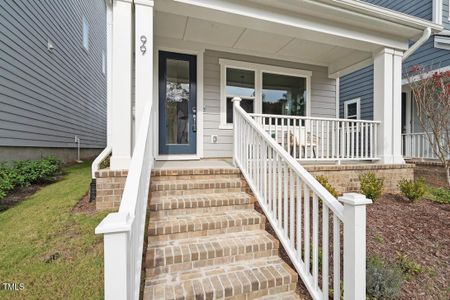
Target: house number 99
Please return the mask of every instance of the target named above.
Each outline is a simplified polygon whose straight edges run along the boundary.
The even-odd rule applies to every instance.
[[[140,38],[141,43],[142,43],[140,47],[140,52],[141,50],[142,55],[144,55],[146,51],[146,44],[147,40],[146,36],[142,35]]]

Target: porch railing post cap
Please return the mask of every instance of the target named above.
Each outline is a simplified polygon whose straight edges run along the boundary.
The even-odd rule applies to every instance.
[[[233,102],[237,101],[238,103],[243,100],[239,97],[233,97],[231,101]]]
[[[343,196],[339,197],[338,200],[343,203],[349,205],[354,206],[358,206],[370,204],[372,203],[372,200],[368,199],[365,195],[358,193],[344,193]]]

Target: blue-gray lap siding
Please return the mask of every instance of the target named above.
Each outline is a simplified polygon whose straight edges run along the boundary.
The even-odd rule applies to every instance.
[[[80,136],[83,148],[100,148],[106,145],[106,76],[102,71],[102,54],[106,49],[106,8],[103,0],[62,0],[34,1],[20,0],[8,1],[0,0],[0,146],[31,147],[74,147],[74,135]],[[89,51],[83,49],[83,15],[87,19],[89,26]],[[48,39],[54,44],[54,51],[48,51],[47,46]]]
[[[340,82],[340,116],[344,117],[344,101],[357,98],[361,98],[361,119],[373,119],[373,65],[357,71],[345,76],[341,77]],[[403,63],[404,76],[406,76],[406,72],[413,65],[420,64],[428,67],[431,66],[435,69],[450,66],[450,51],[441,49],[434,48],[434,38],[433,36]],[[429,20],[432,20],[432,0],[428,1],[418,0],[410,1],[398,0],[400,1],[390,0],[367,0],[367,2],[406,13]],[[449,12],[449,1],[445,0],[443,3],[443,25],[448,30],[450,29]]]
[[[386,8],[417,17],[427,20],[432,20],[433,14],[433,0],[365,0],[366,2]],[[444,0],[444,2],[449,2],[446,0]]]

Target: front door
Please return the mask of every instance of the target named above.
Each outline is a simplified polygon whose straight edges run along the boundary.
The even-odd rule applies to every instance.
[[[196,133],[197,129],[196,118],[197,111],[196,100],[196,56],[169,52],[159,51],[159,154],[196,154]]]

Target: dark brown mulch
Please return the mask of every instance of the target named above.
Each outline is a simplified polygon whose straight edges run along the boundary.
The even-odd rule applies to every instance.
[[[73,212],[79,213],[83,213],[91,215],[96,213],[96,208],[95,201],[89,201],[89,193],[87,193],[76,205],[73,209]]]
[[[6,197],[2,199],[0,199],[0,211],[3,211],[9,209],[23,200],[29,197],[39,190],[43,187],[47,185],[49,183],[42,183],[38,184],[35,184],[12,191],[6,195]]]
[[[394,263],[398,262],[398,252],[406,255],[408,259],[420,265],[422,270],[418,275],[409,279],[403,284],[400,299],[449,299],[450,275],[450,205],[438,204],[425,200],[414,203],[410,203],[400,196],[396,195],[384,195],[381,199],[367,208],[367,246],[369,255],[377,255],[386,260]]]

